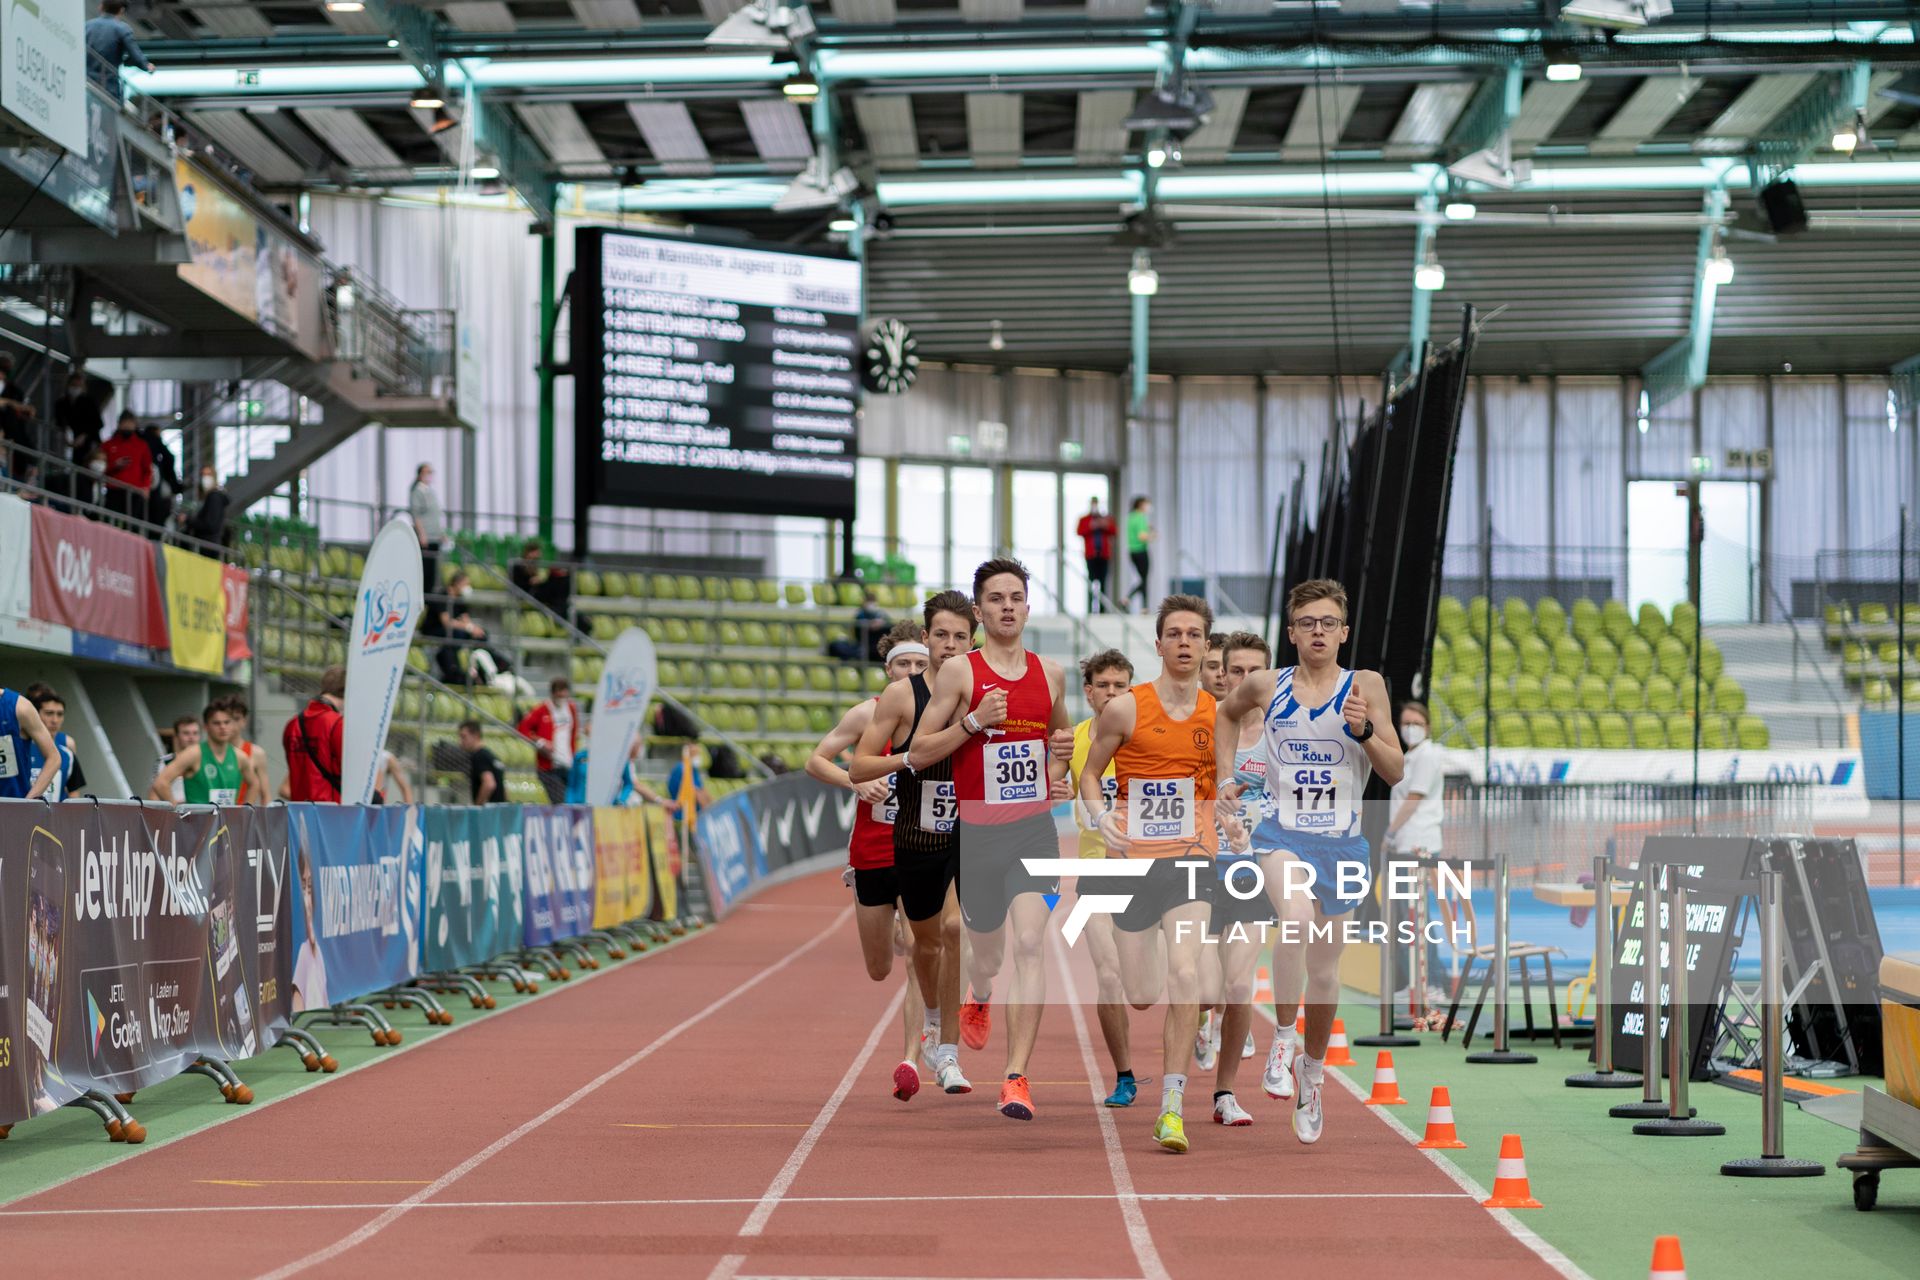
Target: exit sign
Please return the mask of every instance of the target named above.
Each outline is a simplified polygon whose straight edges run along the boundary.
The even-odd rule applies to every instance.
[[[260,84],[261,74],[259,70],[243,70],[235,71],[237,85],[241,87],[254,87]]]

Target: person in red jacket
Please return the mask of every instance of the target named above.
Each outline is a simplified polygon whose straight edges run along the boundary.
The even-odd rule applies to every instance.
[[[517,725],[518,733],[536,745],[538,778],[552,803],[562,803],[568,787],[580,716],[578,705],[570,696],[570,680],[557,676],[550,684],[550,697],[530,710]]]
[[[323,671],[319,693],[285,728],[282,739],[288,764],[287,795],[290,800],[335,803],[341,802],[341,775],[343,755],[343,703],[346,684],[345,667],[337,664]]]
[[[131,410],[120,414],[114,433],[103,444],[106,461],[106,475],[111,483],[106,485],[105,504],[110,511],[144,522],[148,519],[149,496],[153,487],[155,466],[152,452],[147,442],[139,433],[137,420]]]

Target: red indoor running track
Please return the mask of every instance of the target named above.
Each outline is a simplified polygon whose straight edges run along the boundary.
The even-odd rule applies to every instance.
[[[1092,1012],[1065,997],[1091,993],[1091,976],[1052,938],[1047,1009],[1031,1071],[1038,1118],[1023,1125],[993,1111],[1004,1045],[1000,1020],[986,1052],[962,1055],[977,1091],[952,1099],[929,1088],[904,1106],[888,1093],[900,1045],[899,982],[868,983],[858,962],[848,892],[832,874],[771,888],[714,931],[252,1113],[0,1209],[10,1259],[78,1274],[215,1277],[381,1272],[412,1277],[516,1275],[690,1277],[923,1277],[935,1280],[1150,1280],[1289,1270],[1358,1277],[1396,1273],[1414,1256],[1428,1278],[1550,1276],[1555,1269],[1399,1133],[1329,1080],[1326,1139],[1311,1149],[1293,1139],[1286,1108],[1258,1094],[1257,1061],[1245,1064],[1242,1092],[1258,1123],[1235,1131],[1210,1124],[1208,1077],[1193,1081],[1188,1156],[1165,1154],[1150,1139],[1157,1082],[1127,1111],[1099,1107],[1107,1069]],[[1136,1070],[1157,1075],[1159,1011],[1135,1017]]]

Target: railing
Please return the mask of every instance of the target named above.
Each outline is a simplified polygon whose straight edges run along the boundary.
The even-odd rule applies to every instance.
[[[364,274],[350,268],[332,268],[331,286],[326,290],[327,314],[334,337],[334,354],[372,378],[386,394],[409,396],[451,395],[453,374],[453,318],[451,310],[408,310]]]
[[[11,455],[11,464],[0,471],[0,491],[11,491],[31,502],[41,502],[62,513],[79,515],[120,529],[230,563],[234,562],[234,553],[225,545],[206,542],[168,524],[150,522],[147,492],[59,457],[27,446],[0,444],[0,461]],[[119,498],[120,509],[95,499],[95,495]],[[20,476],[23,461],[34,469],[33,480]],[[184,514],[184,494],[175,497],[175,514]]]

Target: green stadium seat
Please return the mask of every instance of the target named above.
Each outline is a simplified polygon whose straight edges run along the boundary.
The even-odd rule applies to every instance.
[[[816,705],[807,709],[808,732],[823,735],[832,729],[836,718],[834,712],[829,707]]]
[[[817,664],[809,668],[808,677],[811,690],[817,693],[830,693],[834,691],[834,673],[832,669],[823,665]]]
[[[733,662],[728,665],[729,682],[734,689],[753,690],[763,688],[759,668],[744,662]]]
[[[1589,672],[1580,675],[1576,685],[1578,706],[1584,711],[1595,714],[1610,709],[1613,705],[1607,681],[1596,674]]]
[[[1465,714],[1460,721],[1461,729],[1466,745],[1477,747],[1487,745],[1487,721],[1486,712],[1479,710],[1474,710]]]
[[[1452,672],[1451,664],[1452,658],[1450,646],[1444,638],[1436,636],[1434,640],[1429,663],[1429,674],[1433,682],[1437,682]]]
[[[698,577],[687,573],[673,576],[670,592],[665,598],[678,600],[682,602],[697,602],[703,598],[702,584]]]
[[[1586,641],[1586,653],[1587,669],[1604,679],[1610,679],[1621,670],[1621,658],[1617,646],[1604,635],[1597,632]]]
[[[1859,622],[1864,625],[1873,626],[1885,624],[1890,621],[1890,611],[1884,603],[1868,602],[1861,605],[1858,611]]]
[[[1677,683],[1689,674],[1689,655],[1685,645],[1671,635],[1663,635],[1656,641],[1654,651],[1656,664],[1660,673]]]
[[[1733,724],[1728,716],[1709,714],[1701,720],[1701,745],[1704,750],[1729,750],[1734,744]]]
[[[731,687],[731,677],[727,664],[720,662],[709,662],[704,666],[705,687],[712,689],[723,689]]]
[[[1601,605],[1601,630],[1617,647],[1623,644],[1627,636],[1634,631],[1633,617],[1623,603],[1616,599],[1609,599]]]
[[[1488,709],[1496,713],[1513,710],[1515,705],[1515,696],[1512,684],[1508,681],[1495,679],[1488,687],[1486,701]]]
[[[577,593],[583,596],[600,597],[604,589],[604,580],[599,572],[583,569],[574,575]]]
[[[729,597],[736,604],[752,604],[758,601],[758,584],[756,580],[747,578],[734,578],[729,584]]]
[[[837,596],[839,605],[846,607],[856,607],[862,603],[864,593],[864,589],[861,583],[848,581],[839,583]]]
[[[1680,707],[1677,689],[1673,681],[1662,675],[1655,674],[1645,681],[1646,697],[1646,709],[1651,712],[1663,714],[1672,713]]]
[[[1476,595],[1469,600],[1466,608],[1467,628],[1468,633],[1484,644],[1489,634],[1489,602],[1485,596]]]
[[[1632,747],[1639,750],[1664,749],[1667,744],[1666,722],[1659,716],[1646,711],[1632,717]]]
[[[868,692],[877,694],[884,690],[888,683],[886,670],[878,665],[867,668],[866,688]]]
[[[1843,667],[1850,678],[1857,676],[1866,663],[1867,653],[1865,645],[1857,641],[1848,640],[1844,643],[1842,651]]]
[[[1595,716],[1595,725],[1600,747],[1608,750],[1628,749],[1633,745],[1630,724],[1626,717],[1616,712],[1606,712]]]
[[[715,603],[725,601],[730,597],[728,581],[715,575],[707,575],[700,580],[700,591],[698,596],[682,596],[686,599],[701,599]]]
[[[1448,643],[1451,667],[1455,673],[1477,675],[1485,672],[1485,658],[1483,650],[1478,641],[1464,633],[1458,633]]]
[[[1520,671],[1537,678],[1545,676],[1553,667],[1552,653],[1548,645],[1536,635],[1529,631],[1524,633],[1514,642],[1517,652]]]
[[[1550,641],[1553,669],[1557,673],[1571,678],[1585,670],[1587,662],[1586,652],[1580,641],[1563,632]]]
[[[603,595],[608,598],[627,598],[631,591],[628,575],[622,571],[608,570],[602,576]]]
[[[714,628],[707,618],[694,617],[686,620],[687,629],[692,643],[702,646],[707,646],[713,642]]]
[[[1577,688],[1572,678],[1556,672],[1548,676],[1545,681],[1546,704],[1549,709],[1560,712],[1573,711],[1579,707],[1579,698]]]
[[[1681,712],[1666,717],[1666,726],[1669,746],[1674,749],[1692,749],[1694,742],[1696,719]]]
[[[1610,692],[1610,708],[1630,714],[1647,709],[1647,690],[1645,682],[1623,674],[1613,680]]]
[[[1551,711],[1536,711],[1527,716],[1532,747],[1544,749],[1561,749],[1567,745],[1565,734],[1560,718]]]
[[[1675,682],[1676,701],[1680,710],[1690,715],[1698,712],[1700,696],[1704,693],[1710,703],[1712,691],[1712,685],[1697,684],[1691,672]]]
[[[1442,690],[1445,700],[1461,713],[1482,706],[1485,699],[1485,682],[1481,677],[1456,673],[1438,686]]]
[[[1506,635],[1518,645],[1524,636],[1538,639],[1532,614],[1525,601],[1515,598],[1510,598],[1503,603],[1501,625]]]
[[[1655,666],[1654,653],[1650,643],[1640,636],[1630,632],[1621,646],[1621,670],[1643,681],[1653,674]]]
[[[407,661],[410,670],[424,675],[429,669],[429,665],[426,651],[418,646],[409,650]]]
[[[1920,678],[1910,677],[1901,683],[1903,701],[1910,707],[1920,705]]]
[[[1572,635],[1584,643],[1588,642],[1594,636],[1601,633],[1601,618],[1599,606],[1589,599],[1582,597],[1574,601],[1570,615],[1570,630]]]
[[[1519,663],[1517,651],[1511,641],[1503,634],[1494,633],[1490,649],[1490,672],[1496,680],[1511,677],[1518,669]]]
[[[789,663],[782,670],[782,689],[789,693],[804,691],[809,687],[807,669],[799,664]]]
[[[1534,745],[1526,717],[1516,711],[1496,714],[1493,733],[1493,745],[1500,747],[1526,748]]]
[[[1862,693],[1863,700],[1870,705],[1880,705],[1891,701],[1892,697],[1890,682],[1883,677],[1868,677],[1863,684]]]
[[[1603,745],[1600,739],[1595,715],[1583,710],[1563,714],[1561,718],[1567,746],[1595,750]]]
[[[716,630],[717,638],[720,645],[727,648],[738,648],[744,643],[742,626],[738,623],[730,620],[722,620],[717,623]]]
[[[661,685],[669,687],[679,687],[684,683],[679,664],[676,660],[662,659],[657,663],[657,675]]]
[[[1466,630],[1466,611],[1459,598],[1448,595],[1442,595],[1437,608],[1437,632],[1450,640]]]
[[[797,704],[789,704],[779,708],[781,731],[788,733],[805,733],[808,727],[807,707]]]
[[[1518,710],[1530,712],[1543,710],[1547,704],[1541,679],[1537,675],[1523,674],[1516,678],[1512,686],[1513,704]]]
[[[1548,597],[1540,600],[1535,607],[1535,625],[1537,634],[1551,645],[1568,632],[1568,619],[1566,610],[1558,600]]]
[[[773,646],[768,625],[755,621],[750,621],[739,625],[740,638],[738,643],[749,648],[767,648]]]
[[[1896,641],[1889,640],[1880,642],[1876,651],[1876,658],[1883,667],[1895,667],[1900,663],[1901,657],[1900,649]]]
[[[1653,644],[1662,636],[1668,633],[1667,623],[1658,606],[1650,602],[1645,602],[1639,608],[1636,621],[1636,630],[1649,644]]]
[[[802,606],[808,603],[809,596],[807,587],[799,583],[787,583],[784,588],[784,600],[790,606]]]
[[[1699,665],[1704,679],[1710,683],[1718,680],[1724,671],[1724,657],[1718,645],[1711,637],[1703,636],[1701,640]]]
[[[1690,601],[1679,601],[1672,608],[1670,633],[1691,649],[1699,620],[1698,610]]]
[[[821,653],[824,648],[824,635],[819,625],[810,622],[795,624],[793,631],[793,646],[813,653]]]
[[[1735,739],[1737,748],[1743,751],[1754,751],[1765,750],[1770,747],[1770,735],[1767,725],[1759,717],[1751,715],[1739,715],[1735,721]]]
[[[835,672],[838,692],[857,695],[861,690],[863,681],[862,669],[855,666],[843,665]]]
[[[686,645],[692,642],[692,634],[686,619],[675,617],[669,617],[659,620],[663,629],[665,642],[676,645]]]

